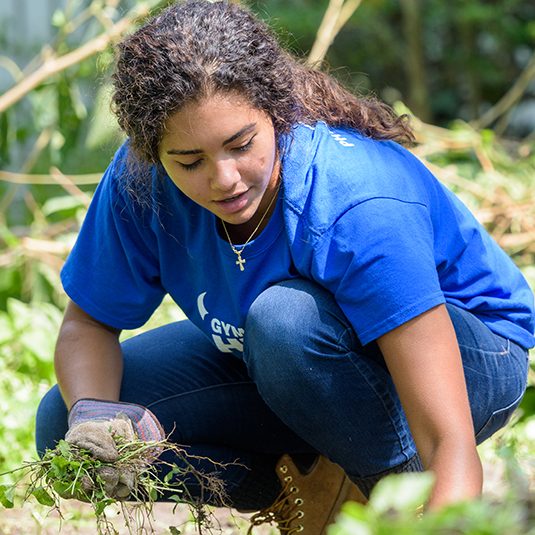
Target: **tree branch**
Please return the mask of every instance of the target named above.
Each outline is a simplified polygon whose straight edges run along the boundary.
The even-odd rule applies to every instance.
[[[52,177],[58,184],[62,186],[64,190],[72,196],[80,200],[85,207],[88,208],[91,200],[91,196],[82,191],[72,180],[62,173],[58,168],[52,167],[51,172]]]
[[[485,128],[490,125],[498,118],[508,111],[523,95],[532,79],[535,77],[535,51],[530,60],[514,84],[498,102],[478,119],[470,123],[477,129]]]
[[[18,184],[54,185],[58,185],[57,172],[53,174],[32,174],[18,173],[0,170],[0,181]],[[70,175],[61,175],[72,184],[81,185],[86,185],[97,184],[102,177],[102,173],[98,173],[94,174]]]
[[[336,36],[359,6],[362,0],[330,0],[317,33],[316,38],[308,57],[307,64],[315,67],[319,65],[324,58],[329,48],[333,42]]]
[[[424,121],[429,121],[431,117],[431,111],[430,107],[423,51],[425,48],[423,42],[421,16],[421,4],[420,0],[400,0],[404,33],[406,45],[406,52],[404,62],[404,68],[406,73],[409,90],[409,104],[414,110],[417,116]]]

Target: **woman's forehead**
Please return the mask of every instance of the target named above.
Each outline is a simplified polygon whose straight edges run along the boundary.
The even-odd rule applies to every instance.
[[[266,113],[252,106],[248,100],[238,95],[232,94],[216,94],[195,101],[191,101],[172,114],[166,122],[165,127],[166,132],[178,129],[187,132],[195,131],[208,126],[218,130],[244,122],[264,122],[269,119]]]
[[[236,95],[228,94],[217,94],[197,101],[190,102],[170,116],[166,122],[162,142],[165,146],[171,139],[174,145],[183,144],[189,147],[179,147],[189,149],[202,148],[189,146],[193,143],[202,144],[215,142],[220,145],[239,137],[259,128],[273,128],[272,122],[266,113],[252,106],[247,100]]]

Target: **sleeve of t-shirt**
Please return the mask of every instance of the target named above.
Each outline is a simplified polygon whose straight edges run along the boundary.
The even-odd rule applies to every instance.
[[[139,327],[145,323],[166,294],[160,283],[159,262],[155,251],[157,243],[148,223],[143,220],[142,212],[135,209],[122,183],[126,168],[123,148],[119,151],[107,170],[97,188],[75,244],[61,272],[63,287],[70,298],[88,314],[103,323],[118,329],[130,329]]]
[[[374,198],[361,203],[344,213],[322,238],[317,247],[312,266],[312,277],[333,293],[340,307],[354,328],[362,344],[366,344],[430,309],[445,302],[435,265],[433,246],[433,228],[426,205],[416,202],[407,202],[389,198]]]

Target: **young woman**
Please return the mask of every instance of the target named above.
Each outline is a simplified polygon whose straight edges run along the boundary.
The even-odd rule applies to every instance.
[[[139,437],[152,440],[172,431],[170,438],[194,453],[221,462],[239,461],[221,472],[230,502],[239,509],[256,510],[268,507],[259,520],[277,520],[282,529],[322,534],[342,500],[368,494],[379,479],[392,472],[431,470],[437,476],[429,507],[477,497],[482,488],[482,469],[475,446],[503,427],[525,392],[529,348],[534,345],[533,295],[519,271],[460,201],[400,144],[413,140],[409,127],[382,102],[354,97],[327,75],[305,67],[281,49],[267,28],[246,10],[228,2],[194,1],[176,3],[120,44],[112,105],[127,138],[99,185],[76,244],[63,269],[62,280],[70,300],[57,344],[56,365],[58,384],[43,399],[37,416],[37,443],[39,452],[64,437],[89,448],[96,456],[113,456],[110,432],[125,421],[115,416],[126,413]],[[119,343],[119,333],[143,324],[168,293],[189,318]],[[274,504],[285,481],[300,499]],[[128,496],[129,478],[114,483],[116,495]],[[201,492],[191,483],[192,496]]]

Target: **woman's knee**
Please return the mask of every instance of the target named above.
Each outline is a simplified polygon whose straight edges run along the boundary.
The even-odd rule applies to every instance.
[[[308,293],[301,288],[303,281],[299,280],[294,281],[290,280],[279,283],[269,287],[261,293],[257,297],[253,302],[248,312],[246,320],[246,332],[247,334],[252,330],[261,332],[264,335],[273,333],[277,330],[293,330],[295,321],[295,314],[288,313],[297,308],[301,308],[307,304]]]
[[[292,279],[275,285],[267,289],[258,296],[251,306],[245,324],[244,349],[244,358],[249,374],[258,385],[268,385],[272,383],[284,388],[285,378],[301,376],[306,371],[318,365],[320,360],[345,356],[354,344],[356,338],[349,324],[330,293],[312,281],[301,279]]]
[[[54,448],[58,441],[64,437],[68,429],[68,425],[67,420],[68,412],[57,385],[56,385],[44,396],[39,405],[36,416],[36,448],[39,455],[42,456],[46,449],[50,449]]]
[[[336,303],[332,294],[312,281],[298,278],[281,282],[268,288],[257,297],[250,307],[246,320],[245,331],[246,344],[254,348],[274,344],[279,348],[286,347],[301,346],[304,338],[310,338],[321,332],[321,338],[332,336],[338,340],[341,334],[347,330],[348,322]]]
[[[249,374],[261,390],[272,385],[277,385],[281,387],[289,366],[293,366],[304,343],[303,338],[307,331],[304,325],[308,321],[304,318],[313,315],[314,302],[301,279],[280,282],[268,288],[259,295],[252,304],[248,312],[245,324],[244,347],[243,357]]]

